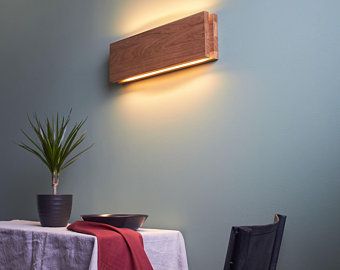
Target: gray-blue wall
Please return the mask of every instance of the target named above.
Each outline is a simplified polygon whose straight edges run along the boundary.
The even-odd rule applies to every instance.
[[[11,141],[23,139],[18,129],[27,126],[26,113],[36,112],[41,115],[58,112],[65,113],[72,107],[74,120],[88,116],[88,141],[97,145],[74,166],[62,175],[61,193],[74,193],[73,221],[82,213],[111,212],[142,212],[150,215],[146,226],[178,229],[183,232],[186,242],[190,268],[195,270],[222,269],[231,225],[270,222],[275,211],[289,215],[279,265],[279,270],[336,270],[340,264],[339,203],[340,179],[340,2],[336,0],[288,0],[284,1],[262,0],[129,0],[123,1],[47,0],[1,0],[0,5],[0,150],[0,219],[37,219],[35,194],[50,192],[49,175],[43,166],[30,155],[17,148]],[[219,17],[219,36],[220,58],[218,62],[123,86],[108,86],[108,49],[110,42],[201,10],[216,11]]]

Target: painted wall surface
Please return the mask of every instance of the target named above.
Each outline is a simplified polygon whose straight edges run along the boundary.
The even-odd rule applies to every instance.
[[[66,113],[72,107],[75,120],[88,116],[88,142],[95,142],[95,147],[74,166],[66,170],[62,177],[61,192],[74,194],[73,221],[83,213],[119,212],[146,213],[150,216],[146,227],[180,229],[185,237],[190,267],[195,270],[222,269],[231,225],[260,224],[271,222],[273,214],[278,211],[288,216],[278,270],[336,270],[340,264],[339,204],[340,180],[340,37],[339,0],[293,0],[282,1],[262,0],[132,0],[118,1],[60,0],[56,1],[30,0],[2,0],[0,4],[0,151],[0,219],[37,219],[35,195],[50,192],[49,174],[37,160],[14,145],[11,141],[23,139],[18,129],[27,128],[26,113],[36,112],[42,116],[57,112]],[[219,17],[219,36],[220,58],[218,62],[123,86],[109,86],[108,81],[108,49],[110,42],[202,10],[216,12]]]

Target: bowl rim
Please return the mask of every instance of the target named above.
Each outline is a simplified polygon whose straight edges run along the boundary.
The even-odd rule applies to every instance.
[[[149,216],[145,214],[87,214],[85,215],[79,215],[83,218],[123,218],[140,217],[144,217],[145,219]]]

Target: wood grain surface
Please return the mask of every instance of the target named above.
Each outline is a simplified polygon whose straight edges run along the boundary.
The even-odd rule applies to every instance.
[[[169,67],[175,66],[179,64],[186,63],[201,59],[208,58],[205,62],[217,60],[218,56],[217,23],[217,16],[204,11],[176,21],[144,32],[110,44],[109,76],[110,82],[115,83],[134,76]]]

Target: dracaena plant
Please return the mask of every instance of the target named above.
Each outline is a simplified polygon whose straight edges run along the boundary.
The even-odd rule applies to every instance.
[[[20,147],[32,153],[43,162],[51,173],[51,178],[53,193],[55,196],[57,193],[57,188],[59,184],[59,177],[61,172],[76,161],[81,155],[93,146],[92,144],[81,150],[77,151],[85,139],[87,133],[80,131],[86,121],[86,119],[74,124],[67,135],[67,131],[70,123],[71,109],[68,115],[60,117],[58,114],[50,119],[46,117],[45,121],[41,121],[35,113],[32,118],[28,115],[28,120],[33,132],[33,136],[28,135],[22,128],[21,131],[28,141],[28,142],[17,143]]]

